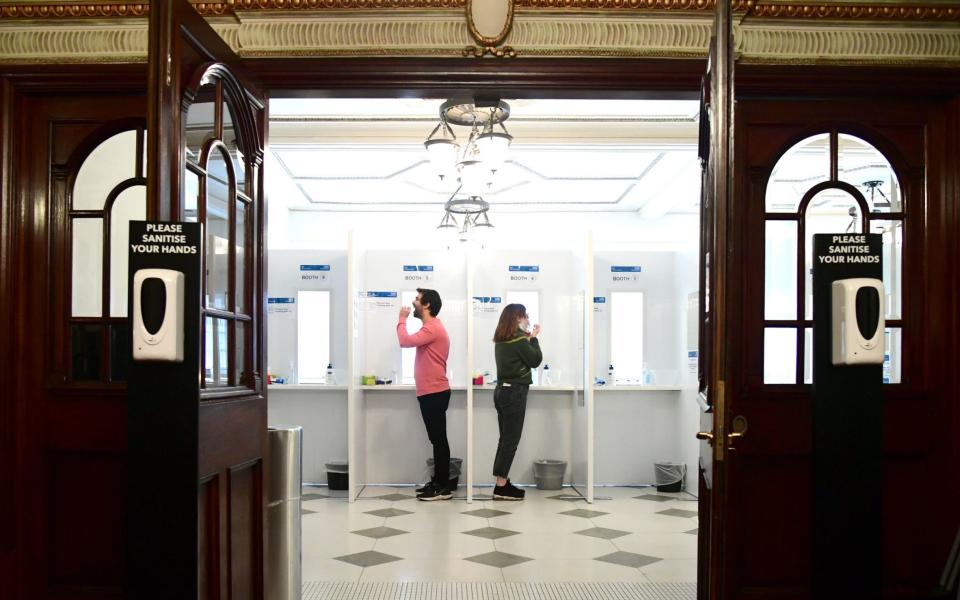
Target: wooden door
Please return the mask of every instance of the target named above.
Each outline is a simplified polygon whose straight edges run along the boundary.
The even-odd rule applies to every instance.
[[[263,201],[263,153],[266,118],[265,96],[245,73],[240,60],[185,0],[152,3],[150,20],[148,119],[148,203],[151,220],[200,222],[202,235],[199,293],[185,301],[199,304],[197,334],[185,340],[185,367],[177,371],[133,369],[130,385],[130,450],[131,494],[129,592],[132,598],[264,598],[265,504],[267,417],[264,375],[265,217]],[[172,397],[156,397],[159,383]]]
[[[735,440],[742,432],[733,433],[726,398],[729,376],[727,354],[730,350],[729,319],[728,309],[734,288],[729,277],[729,229],[732,199],[733,138],[731,134],[733,96],[733,68],[731,10],[729,1],[717,2],[714,30],[707,70],[701,88],[700,134],[699,152],[702,166],[700,264],[700,322],[699,401],[701,408],[701,432],[696,435],[701,442],[699,481],[698,599],[730,598],[724,592],[724,577],[729,566],[725,546],[734,517],[727,508],[728,461]]]
[[[732,109],[733,85],[724,97],[716,79],[723,68],[718,45],[711,57],[708,111],[711,139],[703,195],[701,377],[706,446],[700,505],[700,598],[795,600],[810,598],[814,544],[812,512],[812,313],[809,247],[819,219],[840,220],[827,226],[884,235],[887,347],[883,401],[883,484],[881,497],[837,497],[835,501],[882,514],[882,551],[881,565],[858,562],[868,551],[851,554],[848,565],[854,573],[878,572],[864,587],[880,587],[883,598],[915,598],[936,585],[957,526],[956,514],[934,510],[920,497],[942,473],[955,471],[956,425],[956,302],[943,286],[955,278],[958,256],[955,237],[943,233],[956,225],[955,141],[947,124],[956,122],[955,85],[939,85],[936,73],[915,79],[904,70],[862,74],[856,69],[768,68],[737,65],[735,110],[723,115],[724,102]],[[879,75],[899,95],[877,98],[874,85]],[[957,486],[952,480],[941,487],[955,498]],[[715,155],[729,143],[726,160]],[[852,198],[847,211],[842,191]]]

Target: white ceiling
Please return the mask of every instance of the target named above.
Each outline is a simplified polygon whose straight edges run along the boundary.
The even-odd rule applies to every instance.
[[[695,212],[699,201],[700,175],[696,149],[698,104],[690,101],[660,101],[510,100],[511,115],[506,125],[515,138],[508,162],[502,167],[490,192],[484,196],[491,204],[491,213],[556,211],[631,212],[652,218],[666,214],[689,214]],[[422,143],[436,124],[440,100],[404,99],[271,100],[270,162],[267,172],[271,203],[281,198],[289,210],[352,212],[428,212],[438,214],[456,187],[455,182],[441,180],[430,167]],[[459,138],[465,139],[469,131],[453,126]]]

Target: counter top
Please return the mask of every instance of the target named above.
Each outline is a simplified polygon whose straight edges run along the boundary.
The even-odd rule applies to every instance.
[[[387,385],[372,385],[360,386],[360,389],[375,391],[388,391],[392,390],[399,391],[415,391],[415,386],[411,384],[389,384]],[[578,387],[570,386],[531,386],[529,390],[533,392],[540,391],[554,391],[571,392],[579,389]],[[496,388],[494,385],[473,386],[474,391],[479,391],[483,390],[492,391]],[[452,391],[465,391],[468,386],[459,385],[455,385],[450,387]]]
[[[271,391],[280,390],[320,391],[347,391],[347,385],[308,384],[270,384],[267,389]]]
[[[678,385],[613,385],[609,386],[606,385],[602,386],[595,386],[594,391],[680,391],[682,388]]]
[[[284,390],[297,391],[342,392],[347,390],[347,385],[305,384],[270,384],[267,388],[271,391]],[[659,385],[615,385],[613,386],[595,386],[593,391],[606,392],[632,392],[655,391],[681,391],[681,386]],[[415,391],[415,386],[411,384],[389,384],[385,385],[361,385],[358,389],[374,391],[401,391],[406,392]],[[549,385],[551,386],[531,386],[530,391],[570,392],[583,390],[578,386]],[[473,386],[475,391],[485,390],[490,391],[495,389],[495,385],[484,385],[482,386]],[[466,386],[460,385],[451,386],[451,391],[466,391]]]

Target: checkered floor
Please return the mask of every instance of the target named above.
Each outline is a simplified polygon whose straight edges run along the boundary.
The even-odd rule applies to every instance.
[[[439,502],[418,502],[412,488],[366,487],[357,502],[351,503],[324,488],[305,488],[303,498],[303,582],[438,582],[537,583],[582,582],[685,583],[684,589],[695,589],[696,576],[697,530],[697,499],[687,494],[660,494],[653,488],[598,488],[596,494],[612,498],[589,505],[570,490],[546,491],[527,488],[527,499],[519,503],[478,499],[489,496],[491,488],[477,488],[473,505],[462,499]]]

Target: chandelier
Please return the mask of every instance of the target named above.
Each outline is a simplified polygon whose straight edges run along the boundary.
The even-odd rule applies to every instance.
[[[880,187],[885,183],[881,180],[872,180],[863,182],[862,186],[870,190],[870,204],[874,209],[881,208],[891,208],[891,202],[890,200]],[[881,201],[875,201],[875,193],[879,193],[881,197]]]
[[[510,108],[508,104],[498,99],[451,99],[443,103],[439,110],[439,122],[424,142],[430,162],[440,179],[456,178],[457,187],[444,206],[444,215],[438,228],[443,229],[451,228],[459,231],[460,239],[465,241],[467,233],[473,227],[493,227],[488,217],[489,203],[483,198],[506,159],[513,137],[507,132],[504,122],[509,118]],[[460,144],[451,124],[469,129],[465,143]],[[462,223],[458,222],[457,215],[461,217]],[[497,126],[503,131],[494,131]]]

